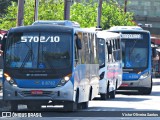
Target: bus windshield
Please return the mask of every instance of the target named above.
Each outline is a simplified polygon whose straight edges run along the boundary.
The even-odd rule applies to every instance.
[[[64,33],[42,32],[21,32],[17,33],[10,33],[7,39],[8,39],[6,45],[6,56],[5,54],[6,60],[5,58],[6,67],[11,68],[16,68],[35,69],[60,69],[69,68],[71,65],[71,57],[72,59],[71,52],[71,41],[72,37],[70,34]]]
[[[124,64],[123,68],[126,69],[146,69],[148,66],[148,62],[149,46],[149,35],[147,34],[137,33],[122,33],[122,35],[124,34],[124,36],[122,36],[122,49],[123,63]]]

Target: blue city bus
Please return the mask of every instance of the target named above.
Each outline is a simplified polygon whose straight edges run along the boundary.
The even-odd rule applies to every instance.
[[[88,101],[91,100],[98,95],[99,87],[99,75],[98,52],[96,48],[97,42],[96,32],[92,32],[78,28],[64,26],[50,25],[32,25],[30,26],[24,26],[13,28],[8,31],[7,37],[4,43],[3,42],[4,60],[3,99],[10,102],[12,111],[18,111],[18,105],[22,104],[27,105],[28,110],[40,110],[43,105],[63,105],[63,111],[76,111],[77,109],[88,108]]]
[[[109,98],[115,98],[116,91],[120,86],[122,83],[122,50],[120,44],[121,43],[120,34],[111,32],[98,31],[97,33],[98,43],[99,62],[99,74],[100,78],[99,87],[99,92],[101,99],[101,100],[105,100]]]
[[[142,29],[141,27],[135,26],[114,26],[109,29],[109,31],[120,33],[121,33],[121,41],[122,51],[123,71],[123,80],[122,84],[119,89],[122,90],[138,90],[139,93],[148,95],[151,93],[152,89],[152,76],[151,72],[152,66],[151,67],[152,52],[151,45],[150,32]]]

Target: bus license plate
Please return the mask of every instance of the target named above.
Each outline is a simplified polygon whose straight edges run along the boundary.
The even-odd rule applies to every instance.
[[[43,93],[43,91],[41,90],[32,90],[31,93],[33,95],[42,95]]]

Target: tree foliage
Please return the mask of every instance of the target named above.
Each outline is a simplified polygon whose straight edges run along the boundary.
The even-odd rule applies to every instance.
[[[96,27],[97,25],[97,12],[98,2],[93,2],[96,0],[87,0],[90,2],[75,2],[71,5],[70,12],[70,20],[79,22],[81,26],[82,27]],[[112,26],[119,25],[134,25],[133,21],[132,23],[133,18],[133,14],[128,12],[126,13],[114,2],[103,2],[102,9],[101,25],[103,29],[106,29]],[[64,0],[39,0],[39,7],[38,18],[41,20],[63,20],[64,18]],[[2,17],[0,17],[0,29],[8,29],[16,26],[17,12],[17,10],[18,6],[16,2],[11,2],[13,3],[9,6],[8,7],[6,12],[8,12]],[[30,25],[33,23],[34,19],[34,0],[25,0],[25,4],[24,21],[24,25]]]
[[[6,15],[6,10],[11,3],[12,1],[17,2],[19,1],[17,0],[0,0],[0,17],[2,17],[5,13]]]

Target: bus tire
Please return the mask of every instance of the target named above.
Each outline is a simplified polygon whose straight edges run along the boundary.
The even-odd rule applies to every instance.
[[[90,102],[86,101],[88,102],[83,102],[82,105],[82,109],[87,109],[88,107],[88,103]]]
[[[140,89],[139,92],[141,95],[150,95],[152,91],[152,78],[151,80],[151,84],[150,88]]]
[[[82,107],[81,103],[78,103],[79,99],[79,90],[77,87],[76,94],[75,102],[73,101],[69,101],[65,102],[64,107],[64,109],[63,110],[67,112],[72,112],[78,110],[76,109],[81,109]]]
[[[78,109],[87,109],[88,107],[88,102],[89,104],[88,100],[87,102],[78,103]]]
[[[100,94],[101,101],[102,100],[107,100],[107,94]]]
[[[90,88],[89,97],[89,101],[92,100],[92,87]]]
[[[109,93],[110,97],[110,98],[114,99],[115,98],[116,90],[114,90]]]
[[[10,102],[11,106],[11,111],[18,111],[18,103],[16,101],[12,101]]]
[[[109,99],[109,83],[108,81],[107,89],[106,93],[102,94],[100,94],[101,100],[105,100]]]
[[[110,94],[110,98],[115,99],[116,92],[117,88],[117,84],[118,84],[116,79],[116,83],[115,90],[111,91]]]
[[[64,107],[63,111],[64,110],[66,112],[73,112],[77,110],[78,105],[79,104],[73,101],[67,101],[69,102],[65,102]]]
[[[140,88],[139,93],[142,95],[150,95],[152,91],[152,87],[149,88],[141,89]]]

